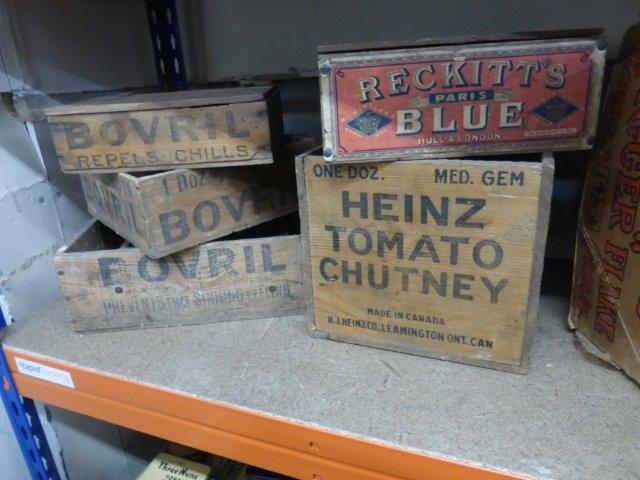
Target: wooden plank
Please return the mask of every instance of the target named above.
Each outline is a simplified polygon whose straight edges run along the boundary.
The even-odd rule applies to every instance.
[[[363,51],[384,50],[403,48],[426,47],[449,45],[460,45],[476,43],[490,43],[548,39],[598,37],[604,33],[603,29],[599,28],[591,29],[573,29],[517,32],[498,34],[469,35],[440,37],[428,37],[416,39],[389,40],[359,43],[338,44],[318,46],[317,50],[319,54],[330,53],[337,53]]]
[[[594,140],[605,59],[606,42],[603,38],[592,37],[467,43],[378,50],[319,54],[324,154],[325,160],[348,163],[413,158],[441,158],[516,152],[536,152],[592,148]]]
[[[223,169],[181,169],[147,175],[135,176],[126,173],[81,175],[81,180],[89,212],[152,258],[157,258],[228,235],[296,211],[298,206],[293,168],[294,156],[309,149],[314,143],[311,139],[297,138],[286,144],[278,153],[275,164],[246,167],[231,167]]]
[[[125,238],[148,255],[152,250],[149,231],[149,221],[146,211],[143,193],[139,186],[137,177],[124,173],[122,174],[80,174],[81,183],[87,205],[88,212],[115,231],[119,235]]]
[[[131,329],[216,322],[263,317],[283,316],[302,313],[305,309],[300,264],[300,238],[296,235],[211,242],[155,261],[135,248],[117,248],[113,241],[109,241],[110,249],[101,249],[106,244],[96,240],[96,224],[89,224],[69,248],[61,250],[54,258],[61,290],[66,302],[70,319],[76,331]]]
[[[123,111],[131,111],[165,109],[206,106],[258,101],[268,97],[273,91],[273,87],[258,86],[252,87],[190,90],[173,92],[135,93],[129,92],[113,96],[104,96],[60,106],[51,107],[44,110],[45,116],[69,115],[95,113],[109,113]]]
[[[528,351],[536,315],[553,175],[552,156],[538,161],[422,160],[375,164],[338,165],[324,162],[321,156],[298,156],[297,163],[304,258],[313,300],[310,330],[316,335],[332,339],[517,372],[527,371]]]

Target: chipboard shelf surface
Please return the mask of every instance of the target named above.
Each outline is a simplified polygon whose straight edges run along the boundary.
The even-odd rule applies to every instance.
[[[583,353],[566,326],[568,299],[544,295],[532,353],[531,371],[525,376],[314,338],[306,333],[304,316],[226,322],[206,325],[86,334],[73,333],[61,300],[7,328],[0,337],[19,390],[22,395],[293,476],[317,480],[366,478],[447,479],[539,478],[571,480],[636,478],[640,473],[637,435],[640,424],[640,397],[638,387],[625,376]],[[74,387],[55,384],[17,371],[17,357],[69,372]]]

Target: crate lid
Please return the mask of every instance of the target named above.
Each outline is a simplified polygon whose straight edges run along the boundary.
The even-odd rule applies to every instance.
[[[406,48],[430,47],[450,45],[460,45],[476,43],[488,43],[522,41],[571,38],[596,38],[602,36],[603,29],[596,28],[592,29],[577,29],[519,32],[500,34],[439,37],[430,37],[411,40],[397,40],[370,42],[327,45],[318,47],[318,53],[323,54],[383,50],[392,50]]]
[[[48,116],[79,114],[107,113],[112,112],[150,110],[230,104],[257,101],[265,99],[277,87],[269,86],[258,86],[254,87],[244,87],[192,90],[172,92],[140,93],[125,93],[113,96],[105,96],[45,109],[44,114]]]

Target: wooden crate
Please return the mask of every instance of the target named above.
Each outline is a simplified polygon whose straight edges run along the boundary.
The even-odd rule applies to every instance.
[[[154,327],[218,322],[222,321],[297,314],[306,311],[302,285],[299,235],[292,235],[210,242],[158,260],[151,259],[136,248],[127,247],[123,240],[98,221],[87,225],[70,245],[59,250],[54,259],[61,290],[65,300],[71,322],[75,331],[88,331],[149,328]]]
[[[631,26],[624,36],[619,57],[612,71],[604,106],[598,144],[588,168],[585,179],[577,231],[569,325],[577,330],[578,338],[588,351],[624,370],[631,378],[640,383],[640,232],[640,122],[640,25]]]
[[[57,154],[63,171],[67,173],[95,173],[162,170],[178,168],[197,168],[272,163],[272,148],[278,147],[282,136],[282,121],[279,95],[277,89],[269,87],[248,87],[102,97],[88,101],[45,109]]]
[[[297,200],[293,161],[295,155],[310,149],[313,145],[313,140],[299,138],[289,141],[276,155],[277,159],[274,164],[218,169],[182,169],[149,174],[120,173],[116,174],[81,174],[81,181],[89,212],[152,258],[158,258],[229,234],[287,214],[297,210]]]
[[[310,329],[314,335],[337,340],[522,373],[528,368],[528,351],[536,317],[552,186],[554,165],[552,154],[531,155],[528,161],[512,161],[524,156],[511,155],[503,160],[421,160],[345,165],[327,163],[318,155],[299,156],[296,162],[304,256],[309,290],[307,294],[313,301]]]
[[[599,29],[573,31],[537,32],[488,37],[466,37],[422,39],[411,42],[381,42],[370,44],[319,47],[319,58],[324,154],[325,160],[352,163],[401,158],[439,158],[519,152],[537,152],[591,148],[594,140],[605,59],[606,42]]]

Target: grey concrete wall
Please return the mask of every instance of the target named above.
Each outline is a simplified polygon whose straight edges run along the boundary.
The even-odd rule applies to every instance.
[[[603,27],[610,40],[609,57],[613,58],[617,52],[624,30],[639,19],[640,6],[636,0],[589,0],[560,2],[556,0],[488,0],[472,2],[463,0],[349,0],[185,0],[177,2],[187,70],[192,83],[268,75],[293,77],[314,75],[316,71],[316,46],[333,43],[564,28]],[[108,90],[131,87],[151,86],[157,84],[143,2],[124,0],[66,0],[58,3],[41,0],[0,0],[6,11],[0,18],[0,43],[8,33],[15,40],[15,49],[2,52],[13,79],[13,89],[46,93]]]
[[[52,299],[59,294],[51,260],[53,253],[64,243],[51,188],[44,171],[44,166],[38,157],[25,123],[21,119],[14,116],[4,106],[0,106],[0,217],[2,224],[0,231],[0,288],[9,304],[13,318],[17,320],[37,305]]]
[[[146,21],[145,3],[126,0],[68,0],[53,2],[42,0],[3,0],[5,9],[4,16],[9,19],[17,59],[10,70],[16,87],[32,92],[54,93],[73,91],[88,91],[149,85],[155,83],[155,70]]]
[[[2,224],[0,231],[0,301],[3,311],[10,321],[18,321],[34,308],[57,297],[58,290],[52,262],[52,254],[64,243],[51,188],[47,180],[44,166],[34,146],[26,124],[11,109],[10,97],[3,95],[4,102],[0,106],[0,220]],[[0,478],[21,480],[29,477],[4,410],[0,415]],[[56,450],[57,442],[55,436],[50,436],[52,445]],[[50,430],[45,419],[45,430]]]
[[[639,17],[640,5],[636,0],[593,0],[571,1],[545,0],[486,0],[480,1],[452,0],[351,0],[279,0],[275,1],[253,0],[213,0],[204,2],[202,20],[206,23],[204,50],[207,54],[207,79],[214,80],[257,74],[294,74],[307,75],[316,73],[316,46],[343,42],[386,40],[440,36],[567,28],[604,27],[610,38],[611,55],[615,55],[619,47],[622,34]]]

